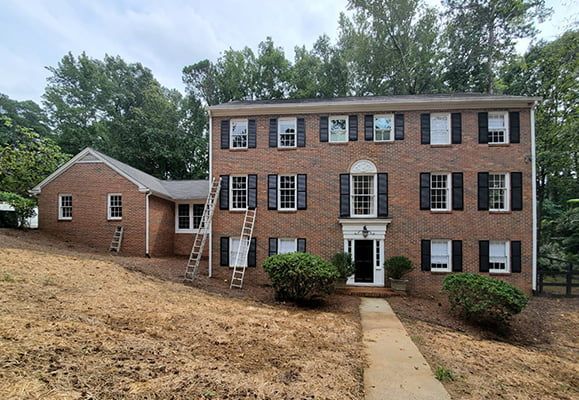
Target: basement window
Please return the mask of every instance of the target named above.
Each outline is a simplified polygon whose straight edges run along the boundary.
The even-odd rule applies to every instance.
[[[117,193],[108,194],[108,220],[122,220],[122,195]]]
[[[60,194],[59,197],[59,210],[58,219],[61,220],[72,220],[72,195],[70,194]]]

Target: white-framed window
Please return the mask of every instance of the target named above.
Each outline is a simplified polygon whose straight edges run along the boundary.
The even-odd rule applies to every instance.
[[[509,173],[489,173],[489,211],[509,211],[509,188],[510,190]]]
[[[450,173],[432,173],[431,176],[430,199],[431,206],[431,210],[436,211],[446,211],[450,210]]]
[[[489,241],[489,273],[506,273],[510,272],[510,268],[509,257],[510,259],[509,242],[507,241]]]
[[[348,142],[348,116],[329,116],[329,142]]]
[[[296,137],[297,133],[297,118],[278,118],[278,148],[292,148],[297,146],[297,141]]]
[[[297,252],[297,239],[295,238],[281,238],[279,239],[278,240],[278,254],[283,254]]]
[[[508,118],[508,112],[488,112],[488,144],[507,144],[509,140],[509,136],[508,127],[509,123]]]
[[[248,147],[248,119],[233,119],[230,123],[230,148],[239,148],[243,149]]]
[[[435,113],[430,115],[430,143],[435,145],[440,144],[450,144],[450,132],[451,134],[450,114],[446,113]]]
[[[240,243],[240,239],[238,238],[230,238],[229,251],[229,264],[230,266],[234,266],[236,259]]]
[[[452,269],[451,262],[452,264],[451,253],[451,240],[431,240],[431,271],[440,272],[450,272]]]
[[[375,266],[376,269],[380,269],[382,267],[381,252],[381,245],[382,241],[380,240],[374,240],[375,254],[374,256]]]
[[[122,220],[122,194],[118,193],[108,193],[108,220]]]
[[[394,140],[394,114],[385,114],[383,115],[374,115],[374,141],[379,142],[390,141]]]
[[[279,210],[286,211],[292,211],[297,209],[297,179],[296,175],[278,175],[278,198]]]
[[[204,210],[204,204],[189,204],[182,203],[177,205],[176,214],[176,232],[191,232],[195,229],[200,229],[201,221]]]
[[[58,220],[72,220],[72,194],[59,194],[59,207]]]
[[[376,200],[375,175],[351,175],[351,216],[361,217],[362,216],[375,216],[376,204]]]
[[[247,188],[248,190],[247,182],[248,178],[246,174],[242,176],[231,176],[230,189],[230,200],[231,198],[230,207],[231,210],[247,210]]]

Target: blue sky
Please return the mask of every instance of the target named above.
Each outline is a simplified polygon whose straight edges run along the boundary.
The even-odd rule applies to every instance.
[[[246,45],[254,48],[267,36],[272,36],[276,44],[284,48],[289,58],[293,54],[293,46],[305,44],[309,47],[322,33],[336,37],[338,14],[346,8],[346,0],[164,0],[77,0],[0,0],[0,92],[19,100],[31,99],[40,102],[48,74],[44,66],[55,66],[68,50],[76,54],[84,51],[91,57],[102,58],[104,54],[119,55],[129,62],[139,61],[151,69],[162,84],[168,87],[182,89],[181,71],[184,66],[206,58],[215,59],[225,48],[239,49]],[[553,18],[540,26],[542,38],[553,39],[577,19],[578,0],[545,0],[554,10]],[[518,45],[520,52],[528,46],[527,41]],[[433,5],[439,0],[427,0]]]

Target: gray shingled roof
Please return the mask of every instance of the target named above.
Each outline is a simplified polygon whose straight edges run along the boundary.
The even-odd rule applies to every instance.
[[[209,190],[209,180],[187,180],[173,181],[161,180],[144,172],[122,162],[91,148],[90,151],[96,154],[118,169],[156,194],[176,200],[185,200],[206,198]]]

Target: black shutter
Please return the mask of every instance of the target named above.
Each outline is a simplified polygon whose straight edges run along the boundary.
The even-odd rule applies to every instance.
[[[452,210],[463,210],[463,173],[459,172],[455,173],[452,173]]]
[[[388,173],[378,173],[377,176],[378,181],[377,184],[378,200],[377,211],[378,217],[387,217],[389,212],[388,207]]]
[[[297,118],[297,147],[305,147],[306,145],[306,138],[305,123],[305,119],[303,118]]]
[[[277,249],[278,239],[276,238],[269,238],[269,243],[268,256],[276,255],[278,250]]]
[[[510,112],[509,115],[509,139],[510,143],[520,143],[520,113],[518,112]]]
[[[319,126],[319,136],[320,142],[328,142],[328,134],[329,130],[328,125],[328,117],[326,116],[322,116],[320,117]]]
[[[511,192],[511,209],[514,211],[521,211],[523,208],[523,199],[522,176],[522,172],[513,172],[510,174]]]
[[[350,115],[348,119],[349,127],[349,141],[357,141],[358,139],[358,119],[357,115]]]
[[[252,238],[250,242],[250,245],[248,255],[247,266],[250,267],[256,267],[256,238]]]
[[[478,210],[489,210],[489,172],[478,172]]]
[[[430,173],[420,173],[420,210],[428,210],[431,208],[430,201]]]
[[[273,174],[269,175],[268,176],[268,209],[271,210],[276,210],[277,208],[277,186],[278,176]]]
[[[511,246],[511,272],[514,273],[520,273],[521,271],[521,241],[512,241],[510,242]]]
[[[421,144],[430,144],[430,114],[428,113],[424,113],[420,115],[421,125]]]
[[[340,174],[340,217],[350,217],[350,174]]]
[[[368,141],[373,141],[374,139],[374,116],[372,115],[365,115],[365,121],[364,125],[365,135],[365,140]]]
[[[248,148],[256,148],[256,120],[254,119],[249,119],[248,122]]]
[[[304,238],[298,238],[297,241],[297,252],[301,252],[305,253],[306,251],[306,239]]]
[[[463,269],[463,250],[462,241],[460,240],[453,240],[452,243],[452,271],[455,272],[461,272]]]
[[[248,208],[251,209],[255,209],[257,206],[257,175],[253,174],[249,174],[251,175],[248,175]]]
[[[429,240],[421,240],[421,270],[424,271],[430,271],[431,269],[431,241]]]
[[[229,237],[221,237],[220,240],[220,266],[229,266]]]
[[[269,121],[269,148],[273,148],[277,147],[278,139],[278,126],[277,119],[272,117]]]
[[[479,271],[482,272],[489,272],[489,243],[488,239],[483,241],[479,241]]]
[[[451,116],[451,130],[452,144],[461,144],[462,134],[462,122],[461,113],[452,113]]]
[[[488,143],[488,112],[479,112],[478,115],[479,137],[479,143],[484,144]]]
[[[225,210],[229,209],[229,176],[227,175],[222,175],[220,176],[221,180],[221,185],[219,198],[220,204],[220,209]]]
[[[228,120],[222,120],[221,123],[221,149],[227,149],[229,148],[230,138],[230,121]]]
[[[303,210],[307,209],[307,174],[297,174],[297,210]]]
[[[404,114],[395,114],[395,140],[403,140],[404,138]]]

